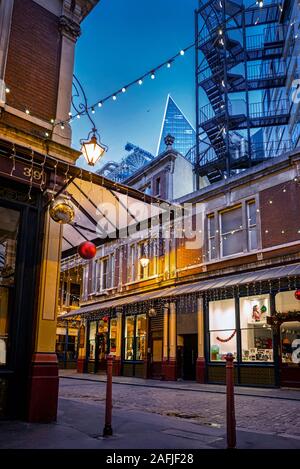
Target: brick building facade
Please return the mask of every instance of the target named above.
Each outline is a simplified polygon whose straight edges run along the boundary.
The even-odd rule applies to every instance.
[[[300,336],[298,300],[295,295],[300,286],[299,248],[300,244],[300,185],[300,157],[296,152],[282,155],[232,177],[228,180],[214,183],[176,200],[179,205],[189,204],[185,224],[180,237],[176,238],[176,218],[172,221],[170,238],[148,232],[136,239],[129,238],[110,242],[107,246],[100,248],[94,261],[83,263],[75,257],[64,260],[62,276],[67,276],[70,265],[80,265],[83,271],[79,309],[60,316],[65,321],[77,319],[86,329],[85,342],[79,350],[78,370],[101,372],[105,367],[105,354],[109,352],[115,356],[115,372],[128,376],[138,376],[165,379],[196,379],[201,382],[223,383],[225,378],[224,355],[229,351],[235,354],[236,384],[246,385],[277,386],[283,385],[299,386],[300,381],[297,342]],[[141,267],[140,259],[145,256],[144,242],[149,263],[146,268]],[[62,304],[62,312],[67,311]]]

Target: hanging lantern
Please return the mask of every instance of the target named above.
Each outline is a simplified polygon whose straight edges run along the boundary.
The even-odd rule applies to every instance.
[[[65,198],[61,197],[54,199],[51,203],[49,213],[52,219],[56,222],[62,224],[66,224],[71,223],[74,219],[75,215],[75,211],[73,206],[69,200]]]
[[[295,291],[295,295],[294,293],[296,299],[299,300],[300,300],[300,290],[299,289]]]
[[[81,243],[78,248],[78,253],[80,256],[80,257],[84,259],[89,260],[95,257],[97,249],[94,243],[88,241],[84,241],[86,242]]]
[[[99,136],[99,144],[98,142],[96,134],[97,134],[96,129],[93,129],[91,138],[89,139],[90,135],[89,133],[88,140],[87,141],[81,140],[81,152],[83,155],[86,161],[90,166],[94,166],[107,150],[106,146],[102,144]]]

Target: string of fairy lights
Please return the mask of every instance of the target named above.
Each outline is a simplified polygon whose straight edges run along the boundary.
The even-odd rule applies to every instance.
[[[52,127],[51,131],[49,130],[45,131],[45,137],[50,138],[57,126],[60,126],[62,130],[75,119],[79,119],[85,116],[89,112],[94,115],[97,109],[102,108],[106,102],[113,101],[113,102],[117,101],[118,97],[124,94],[132,87],[137,85],[142,86],[146,79],[155,80],[157,75],[157,72],[165,68],[170,69],[178,58],[182,57],[190,50],[194,48],[198,41],[196,41],[181,49],[175,54],[166,60],[147,71],[130,82],[123,85],[118,88],[113,92],[96,101],[92,104],[77,112],[69,112],[68,118],[61,120],[55,120],[54,117],[49,120]],[[217,31],[218,33],[212,45],[214,48],[218,41],[220,45],[226,47],[222,28],[231,20],[231,17],[227,17],[222,23]],[[243,10],[246,12],[256,6],[261,10],[265,5],[264,0],[258,0]],[[31,110],[25,106],[24,111],[28,116],[32,114]],[[8,85],[5,89],[6,93],[11,93],[11,89]],[[283,9],[281,4],[277,4],[278,8],[282,13]],[[260,21],[260,17],[256,18],[255,25],[258,25]],[[204,56],[202,62],[197,66],[201,67],[202,63],[206,60]],[[291,26],[296,23],[296,18],[291,22]],[[222,128],[220,132],[226,132],[226,129]],[[220,0],[220,7],[224,6],[223,5],[222,1]],[[299,37],[296,33],[295,38]]]

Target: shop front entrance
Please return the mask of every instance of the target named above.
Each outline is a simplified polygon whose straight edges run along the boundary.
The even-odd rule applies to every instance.
[[[280,385],[284,387],[300,387],[300,321],[288,321],[282,323],[280,326],[280,355],[279,359],[280,373]]]
[[[162,375],[162,365],[163,343],[163,339],[161,338],[152,338],[151,350],[150,367],[150,378],[155,379],[160,379]]]
[[[198,346],[197,341],[197,334],[183,334],[180,341],[181,343],[177,348],[177,377],[186,380],[196,380],[196,371],[197,349]]]
[[[37,209],[38,197],[32,192],[32,204],[26,203],[29,199],[21,186],[11,182],[8,189],[5,181],[0,180],[1,191],[0,198],[0,418],[26,418],[28,401],[28,371],[31,359],[32,341],[32,333],[34,326],[34,309],[36,278],[36,268],[39,254],[38,229],[39,213]]]

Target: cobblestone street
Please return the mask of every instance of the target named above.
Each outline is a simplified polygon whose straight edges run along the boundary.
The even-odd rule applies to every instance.
[[[113,397],[114,413],[117,409],[142,411],[180,418],[212,427],[225,427],[225,413],[226,397],[224,393],[204,392],[193,392],[188,390],[141,386],[113,383]],[[291,391],[291,398],[266,398],[271,391],[261,389],[257,391],[264,397],[244,395],[235,395],[237,428],[263,432],[292,435],[300,438],[300,400],[298,391]],[[103,406],[105,399],[105,383],[100,381],[95,382],[73,379],[62,379],[60,381],[60,397],[85,402],[92,402]]]

